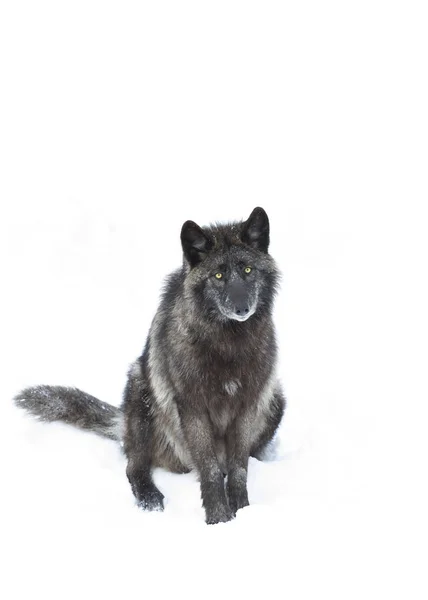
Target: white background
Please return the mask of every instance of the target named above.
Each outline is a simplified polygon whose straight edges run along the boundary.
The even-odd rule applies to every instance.
[[[229,597],[346,598],[426,598],[427,507],[427,217],[427,23],[423,2],[205,2],[2,2],[0,10],[0,278],[1,533],[2,598],[88,598],[178,596],[193,598]],[[154,477],[167,498],[164,514],[144,514],[136,509],[124,472],[125,463],[116,444],[58,425],[43,425],[27,419],[11,406],[10,399],[23,386],[41,383],[74,385],[118,406],[128,365],[141,352],[165,275],[181,263],[179,228],[189,218],[201,224],[244,218],[258,205],[265,207],[271,219],[271,252],[284,273],[275,315],[281,351],[280,371],[289,402],[274,462],[251,461],[249,475],[250,505],[233,522],[215,527],[205,526],[196,478],[157,472]]]

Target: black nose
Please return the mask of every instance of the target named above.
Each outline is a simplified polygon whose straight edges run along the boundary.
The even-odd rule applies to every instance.
[[[244,315],[248,313],[249,312],[249,308],[247,305],[241,304],[236,306],[235,307],[235,313],[238,315]]]

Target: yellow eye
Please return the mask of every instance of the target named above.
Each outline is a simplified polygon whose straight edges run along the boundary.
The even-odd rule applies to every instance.
[[[223,274],[219,272],[215,274],[215,276],[217,279],[221,279],[223,276]]]
[[[244,271],[247,275],[248,274],[252,271],[252,268],[248,266],[244,269]]]

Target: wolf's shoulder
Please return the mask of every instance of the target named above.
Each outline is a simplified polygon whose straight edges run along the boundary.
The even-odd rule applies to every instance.
[[[162,306],[169,306],[175,302],[176,300],[182,293],[185,277],[185,271],[183,267],[180,267],[165,277],[162,288],[161,301]]]

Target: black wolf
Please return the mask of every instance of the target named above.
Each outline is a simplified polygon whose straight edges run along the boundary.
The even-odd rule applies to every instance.
[[[234,516],[237,510],[248,505],[247,484],[247,469],[250,456],[260,457],[274,435],[284,412],[285,400],[276,377],[277,348],[272,317],[272,309],[279,276],[274,260],[268,253],[269,223],[266,211],[256,207],[246,221],[202,228],[192,221],[185,222],[180,233],[184,256],[183,265],[167,279],[162,299],[153,321],[143,353],[130,368],[121,409],[115,408],[77,389],[54,386],[38,386],[24,390],[15,397],[16,404],[45,421],[60,420],[122,442],[127,459],[127,475],[138,504],[147,510],[163,510],[163,496],[152,480],[152,469],[159,466],[180,474],[196,468],[200,479],[201,492],[207,523],[226,522]]]

